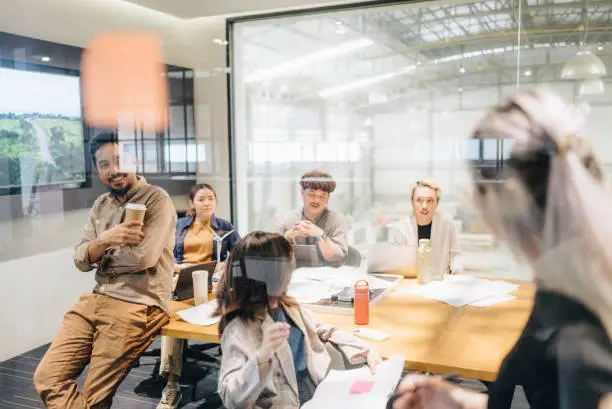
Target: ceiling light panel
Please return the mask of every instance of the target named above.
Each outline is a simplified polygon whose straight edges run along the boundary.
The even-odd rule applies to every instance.
[[[416,67],[413,65],[400,69],[400,70],[366,78],[338,86],[325,89],[319,92],[319,96],[323,98],[327,98],[366,87],[389,80],[413,71]]]
[[[370,46],[375,43],[369,38],[363,38],[361,39],[347,42],[298,57],[273,66],[268,68],[257,71],[249,75],[245,79],[245,83],[252,83],[268,79],[289,73],[293,74],[297,71],[301,70],[305,67],[310,66],[319,62],[332,59],[342,55],[349,54]]]

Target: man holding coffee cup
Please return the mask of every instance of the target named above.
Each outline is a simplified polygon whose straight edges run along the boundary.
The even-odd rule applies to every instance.
[[[125,217],[124,222],[137,222],[141,227],[144,223],[144,219],[146,211],[146,206],[142,204],[134,203],[128,203],[125,208],[126,208],[126,213]]]
[[[92,293],[85,295],[66,313],[58,334],[38,366],[34,378],[36,388],[46,406],[52,409],[108,408],[119,385],[133,364],[152,342],[169,319],[171,312],[171,287],[174,260],[173,255],[176,212],[168,194],[161,188],[150,185],[135,173],[135,166],[127,166],[115,133],[100,133],[90,143],[91,153],[99,178],[109,191],[98,198],[93,205],[80,242],[75,249],[74,262],[81,271],[96,269],[96,285]],[[78,391],[75,381],[88,363],[89,367],[82,393]]]

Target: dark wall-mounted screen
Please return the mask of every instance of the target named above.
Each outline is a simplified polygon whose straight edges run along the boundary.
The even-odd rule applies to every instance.
[[[91,205],[102,188],[94,177],[88,142],[96,133],[108,130],[91,127],[83,121],[80,73],[83,48],[0,32],[0,197],[13,196],[16,204],[21,194],[29,204],[36,202],[36,195],[41,192],[62,190],[66,198],[64,205],[65,209]],[[195,181],[197,163],[206,161],[206,154],[200,154],[195,140],[194,79],[193,71],[189,68],[167,65],[169,96],[167,117],[169,124],[163,132],[150,132],[140,128],[120,131],[121,138],[133,149],[139,164],[138,173],[174,194],[186,192],[175,188],[176,182],[167,182],[172,179]],[[93,186],[93,190],[83,189]]]
[[[0,68],[0,139],[0,190],[9,190],[31,186],[62,185],[66,187],[77,187],[86,181],[86,175],[83,127],[81,108],[80,78],[75,75],[68,75],[8,68]]]

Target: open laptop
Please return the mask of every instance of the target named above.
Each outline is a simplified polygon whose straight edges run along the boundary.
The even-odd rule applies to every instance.
[[[217,263],[215,260],[210,262],[188,266],[182,269],[179,276],[173,296],[173,300],[181,301],[194,297],[194,292],[192,273],[195,271],[208,271],[208,292],[212,291],[212,279]]]
[[[416,268],[416,257],[417,249],[413,246],[402,246],[389,243],[377,243],[368,247],[367,255],[368,273],[382,273],[391,272],[396,274],[402,272],[403,275],[414,275]]]
[[[292,245],[296,261],[296,268],[305,267],[320,267],[322,264],[320,259],[318,250],[315,245],[297,245]]]

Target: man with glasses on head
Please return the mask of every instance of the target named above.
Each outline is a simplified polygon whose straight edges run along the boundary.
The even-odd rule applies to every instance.
[[[461,272],[460,253],[457,228],[452,217],[445,213],[437,211],[441,195],[441,189],[438,183],[432,178],[426,178],[416,182],[412,188],[411,197],[413,208],[412,215],[403,219],[396,223],[391,232],[392,241],[396,244],[416,248],[420,239],[427,239],[431,241],[432,255],[432,262],[435,273],[439,275],[451,273],[456,274]]]
[[[313,265],[327,265],[337,267],[345,264],[348,250],[347,237],[347,223],[345,218],[342,214],[329,210],[327,206],[331,193],[335,190],[336,183],[328,173],[316,170],[312,170],[304,174],[300,181],[300,193],[303,200],[303,206],[288,213],[280,223],[280,231],[294,246],[298,266]],[[296,248],[310,245],[319,260],[305,260],[303,253]]]

